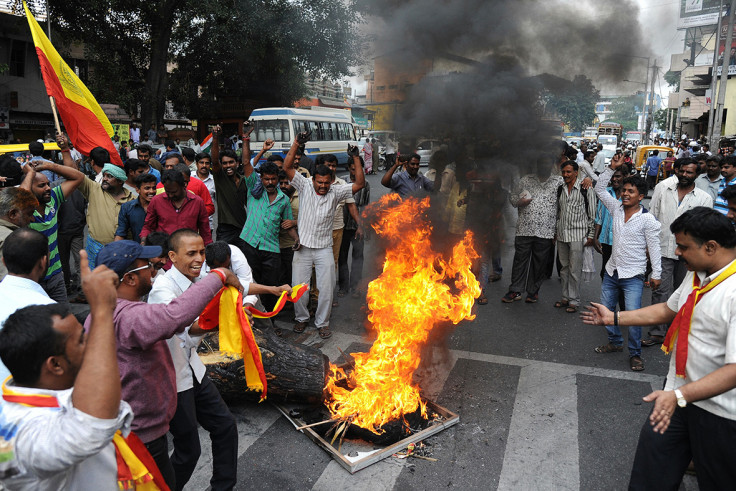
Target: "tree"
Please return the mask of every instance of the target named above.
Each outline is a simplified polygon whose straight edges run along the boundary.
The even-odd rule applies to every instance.
[[[163,120],[167,96],[174,94],[177,109],[197,109],[208,105],[195,103],[202,92],[205,101],[214,99],[215,94],[242,93],[264,95],[264,102],[281,103],[303,90],[303,73],[309,71],[335,77],[346,74],[360,40],[354,31],[360,18],[348,14],[351,2],[331,2],[326,0],[161,0],[154,2],[132,2],[128,0],[49,0],[50,15],[65,42],[80,41],[84,43],[87,58],[94,64],[90,74],[90,88],[98,100],[119,104],[131,114],[140,113],[144,127]],[[179,64],[170,78],[167,68],[171,63]],[[169,91],[170,79],[175,90]]]
[[[662,130],[666,130],[667,120],[667,109],[659,109],[654,113],[653,117],[656,127]]]
[[[664,74],[664,78],[668,85],[675,88],[675,92],[679,92],[681,77],[681,71],[675,71],[669,70]]]
[[[349,3],[324,0],[303,0],[299,1],[269,0],[259,3],[250,0],[248,9],[224,7],[198,16],[204,26],[218,26],[203,29],[178,31],[173,39],[177,50],[173,57],[176,67],[172,72],[169,96],[176,109],[197,118],[213,117],[228,101],[239,98],[255,99],[273,105],[290,105],[304,95],[304,79],[308,73],[334,80],[349,73],[349,67],[358,56],[362,41],[354,32],[357,19]],[[233,49],[233,40],[237,40],[238,49]]]
[[[619,97],[611,101],[610,108],[611,113],[605,121],[616,122],[622,124],[624,132],[629,131],[634,131],[638,130],[638,114],[644,109],[644,93],[639,93],[634,95],[623,97]]]
[[[591,125],[595,117],[595,104],[599,98],[599,91],[593,86],[592,81],[583,75],[576,75],[572,81],[545,74],[539,77],[544,85],[544,89],[542,93],[542,99],[546,105],[548,113],[550,108],[566,124],[575,132],[583,131],[586,127]]]

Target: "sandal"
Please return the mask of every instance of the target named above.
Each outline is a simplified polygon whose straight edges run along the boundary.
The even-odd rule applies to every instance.
[[[342,290],[338,290],[337,294],[338,295],[336,296],[341,298],[346,296],[347,294],[347,292]]]
[[[274,329],[274,334],[279,337],[282,337],[283,333],[281,329],[282,328],[276,327]]]
[[[485,294],[481,293],[480,297],[477,299],[477,303],[480,305],[484,305],[488,303],[488,300]]]
[[[650,337],[641,341],[641,345],[644,347],[649,347],[662,344],[664,339],[664,336],[650,335]]]
[[[569,305],[569,301],[566,301],[562,300],[564,301],[559,301],[554,304],[554,307],[557,308],[568,307]]]
[[[633,356],[631,357],[630,358],[630,367],[632,371],[642,371],[644,370],[644,366],[643,361],[640,356]]]
[[[330,338],[332,334],[330,331],[328,326],[324,326],[326,327],[320,328],[318,329],[318,333],[320,337],[320,338],[325,339]]]
[[[574,313],[578,311],[578,307],[573,305],[569,305],[565,310],[565,312],[570,313]]]
[[[306,321],[304,322],[298,322],[294,325],[293,330],[295,333],[299,334],[304,332],[307,326],[307,322]]]
[[[619,352],[623,351],[623,346],[621,345],[615,345],[611,343],[607,343],[609,344],[598,346],[593,350],[597,353],[608,353]]]

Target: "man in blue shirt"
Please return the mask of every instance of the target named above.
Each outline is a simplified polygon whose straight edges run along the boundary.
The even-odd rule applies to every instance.
[[[657,178],[659,170],[662,160],[659,156],[659,150],[654,150],[651,155],[647,160],[645,164],[644,168],[646,172],[646,178],[647,184],[649,189],[654,189],[657,182]]]
[[[728,155],[722,160],[720,164],[721,175],[723,176],[718,192],[718,196],[714,202],[714,209],[725,215],[728,213],[728,202],[721,195],[726,188],[726,187],[736,185],[736,156],[732,155]]]
[[[399,194],[403,198],[413,195],[423,194],[424,189],[430,192],[434,191],[434,182],[426,177],[419,174],[419,166],[421,157],[415,153],[410,155],[404,171],[394,174],[402,162],[397,159],[396,163],[388,170],[381,180],[381,184]]]
[[[121,206],[118,217],[118,226],[115,233],[115,241],[124,240],[129,238],[137,243],[141,243],[140,234],[144,224],[148,206],[151,200],[156,195],[157,178],[148,172],[135,177],[134,182],[139,198],[125,203]]]

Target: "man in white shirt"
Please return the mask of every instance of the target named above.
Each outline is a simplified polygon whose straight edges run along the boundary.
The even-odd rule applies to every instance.
[[[699,206],[713,208],[713,202],[708,193],[696,187],[694,183],[697,173],[697,163],[692,159],[684,159],[675,162],[676,175],[658,184],[650,202],[650,212],[661,224],[660,236],[662,281],[660,288],[652,290],[652,304],[664,302],[681,283],[686,273],[686,265],[680,261],[676,252],[676,240],[674,234],[669,229],[674,220],[685,212]],[[648,338],[642,340],[642,346],[647,347],[661,344],[668,327],[666,323],[650,328]]]
[[[191,173],[191,177],[201,180],[205,185],[209,193],[216,210],[217,210],[216,189],[214,179],[211,173],[211,156],[205,152],[196,154],[194,163],[196,170]],[[217,211],[211,215],[209,215],[210,228],[214,232],[217,230]]]
[[[656,290],[660,286],[661,268],[659,236],[660,224],[651,213],[647,213],[640,203],[647,193],[647,183],[639,176],[631,176],[624,179],[621,192],[621,202],[609,194],[606,188],[615,171],[623,165],[623,157],[620,153],[612,158],[611,166],[602,173],[595,189],[599,199],[612,215],[613,238],[612,253],[606,265],[601,290],[601,303],[614,311],[620,295],[624,295],[627,310],[635,310],[641,307],[641,300],[647,266],[647,251],[651,261],[653,270],[650,282],[652,289]],[[630,368],[634,371],[644,371],[644,364],[641,358],[641,326],[629,326],[628,341]],[[618,325],[607,325],[608,337],[608,344],[594,348],[597,353],[607,353],[623,351],[623,339]]]
[[[736,257],[736,231],[730,221],[717,211],[700,206],[684,213],[671,224],[670,231],[676,235],[678,255],[687,263],[689,272],[680,286],[667,301],[633,311],[614,313],[602,305],[594,303],[582,317],[585,323],[595,325],[615,324],[619,325],[672,323],[663,347],[671,354],[669,369],[664,390],[657,390],[644,397],[644,402],[653,402],[654,406],[641,430],[628,489],[677,489],[691,460],[694,464],[700,489],[736,489],[736,448],[733,443],[736,436],[736,375]]]
[[[292,185],[300,194],[300,210],[298,218],[299,242],[300,247],[295,251],[293,262],[292,284],[309,284],[313,265],[315,269],[317,286],[320,292],[315,321],[320,336],[324,339],[330,337],[329,324],[335,280],[335,264],[332,247],[332,231],[335,212],[340,201],[348,199],[365,186],[365,178],[357,147],[348,146],[348,158],[355,162],[356,179],[353,183],[340,186],[332,186],[333,172],[325,166],[318,167],[312,181],[307,179],[297,172],[294,163],[294,157],[299,146],[309,141],[310,133],[300,133],[294,140],[284,162],[284,170]],[[296,322],[294,332],[300,333],[305,331],[310,317],[307,308],[307,297],[303,295],[295,305]]]
[[[130,140],[137,144],[140,142],[140,128],[138,128],[136,124],[133,124],[130,129],[129,132],[130,136]]]
[[[603,152],[603,145],[598,143],[596,150],[596,154],[592,164],[593,171],[597,174],[599,174],[605,170],[605,156]]]
[[[14,377],[3,385],[2,421],[0,427],[3,452],[0,474],[4,489],[37,489],[44,490],[70,489],[118,490],[151,480],[160,487],[165,487],[157,468],[147,468],[139,481],[124,481],[118,471],[131,460],[121,456],[122,464],[116,457],[116,446],[127,447],[145,461],[151,459],[144,447],[139,450],[128,433],[133,415],[127,403],[121,400],[121,383],[115,351],[116,347],[112,314],[116,301],[117,274],[102,266],[90,272],[85,251],[80,252],[80,267],[83,289],[90,306],[91,328],[86,336],[81,325],[65,306],[58,304],[25,307],[8,318],[0,335],[0,356]],[[131,446],[112,439],[118,430]]]
[[[48,265],[48,240],[44,235],[37,231],[26,228],[20,228],[12,232],[4,241],[2,262],[7,266],[8,273],[0,283],[0,330],[7,318],[17,310],[32,305],[44,305],[54,303],[38,282],[45,276]],[[0,361],[0,381],[4,380],[10,373],[4,364]]]
[[[207,375],[205,367],[196,352],[199,344],[206,331],[202,330],[196,321],[182,333],[170,338],[168,342],[176,373],[177,395],[177,408],[170,425],[174,448],[171,460],[178,489],[183,489],[193,473],[201,452],[197,423],[209,432],[212,443],[213,475],[210,481],[213,489],[232,489],[237,481],[237,462],[238,434],[235,420],[216,388]],[[155,282],[148,298],[148,303],[168,303],[182,294],[200,278],[205,257],[204,241],[196,232],[182,228],[169,236],[171,269]]]

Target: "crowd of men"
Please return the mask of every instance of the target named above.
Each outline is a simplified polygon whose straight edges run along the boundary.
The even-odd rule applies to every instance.
[[[67,138],[59,133],[60,164],[45,158],[42,151],[26,164],[0,155],[0,246],[3,268],[0,272],[0,371],[4,377],[1,432],[10,451],[0,462],[0,478],[11,487],[117,489],[146,480],[181,490],[189,480],[200,456],[199,425],[210,434],[213,450],[212,489],[232,489],[236,482],[237,432],[235,421],[196,353],[205,333],[197,316],[225,284],[241,290],[244,305],[270,311],[279,295],[297,284],[310,284],[313,291],[294,304],[294,333],[303,333],[313,323],[320,338],[330,338],[330,315],[342,296],[361,297],[365,226],[361,212],[372,199],[365,175],[370,168],[357,147],[348,146],[348,182],[336,176],[338,158],[321,154],[311,163],[303,150],[310,134],[299,133],[283,157],[267,139],[255,157],[250,150],[251,125],[245,125],[240,154],[222,143],[219,127],[213,133],[212,153],[198,153],[169,141],[158,159],[145,142],[125,153],[123,168],[112,164],[106,150],[97,147],[85,158],[74,153]],[[728,336],[735,323],[736,222],[736,155],[682,155],[670,159],[672,176],[662,172],[667,162],[653,152],[640,173],[623,148],[607,162],[600,148],[579,151],[560,141],[553,155],[524,166],[534,171],[510,181],[496,169],[470,164],[473,154],[442,145],[423,175],[418,154],[396,155],[379,182],[403,198],[429,195],[442,223],[441,233],[456,241],[472,228],[481,255],[474,267],[483,289],[477,304],[487,304],[486,284],[502,279],[501,255],[505,205],[518,209],[510,285],[502,302],[538,303],[542,285],[557,269],[563,289],[554,306],[571,315],[581,311],[581,280],[593,276],[593,251],[602,254],[600,301],[580,314],[585,322],[606,327],[607,342],[593,348],[600,354],[623,352],[622,326],[628,326],[628,366],[635,371],[645,370],[641,347],[664,345],[673,355],[665,389],[644,398],[655,406],[641,433],[631,486],[650,489],[651,469],[667,469],[666,478],[676,487],[692,457],[703,485],[724,489],[736,485],[736,477],[728,464],[736,416],[735,336]],[[69,311],[69,299],[89,303],[90,313],[81,323]],[[651,306],[641,308],[645,288],[651,289]],[[655,184],[648,208],[643,205],[650,184]],[[173,436],[173,453],[169,453],[168,432]],[[263,326],[282,334],[271,322]]]

